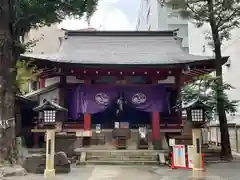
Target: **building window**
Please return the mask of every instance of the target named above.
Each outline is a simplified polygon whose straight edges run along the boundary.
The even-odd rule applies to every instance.
[[[147,24],[149,21],[150,11],[150,7],[149,7],[146,18]]]
[[[172,3],[174,4],[172,4],[172,9],[177,9],[177,4]]]

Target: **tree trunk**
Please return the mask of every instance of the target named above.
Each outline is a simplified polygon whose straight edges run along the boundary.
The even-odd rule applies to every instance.
[[[223,86],[222,68],[222,64],[221,43],[219,35],[219,32],[216,23],[216,19],[213,13],[213,0],[208,0],[208,5],[210,16],[210,24],[214,43],[215,57],[215,62],[216,76],[219,78],[217,82],[217,93],[216,91],[217,99],[217,109],[220,126],[221,138],[221,154],[222,158],[227,159],[232,159],[232,153],[231,149],[229,136],[229,132],[226,115],[224,101],[222,97],[223,97],[223,91],[221,87]]]
[[[12,159],[12,154],[8,154],[13,151],[15,147],[15,128],[14,124],[15,120],[15,107],[14,109],[15,103],[15,70],[14,72],[16,62],[13,56],[14,48],[13,33],[12,24],[13,18],[13,14],[12,7],[13,9],[13,4],[11,0],[0,0],[0,8],[1,6],[0,13],[0,160],[2,161],[7,159],[10,160]],[[10,124],[5,124],[8,122]]]

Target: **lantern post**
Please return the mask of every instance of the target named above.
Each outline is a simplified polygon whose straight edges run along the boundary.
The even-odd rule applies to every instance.
[[[192,122],[192,140],[194,149],[193,160],[193,169],[192,167],[193,172],[193,176],[196,177],[202,176],[203,169],[203,165],[202,148],[201,149],[202,141],[202,133],[201,129],[205,123],[206,118],[205,113],[206,115],[206,110],[210,108],[211,107],[207,105],[198,99],[194,101],[183,105],[182,109],[185,109],[187,113],[187,120]]]
[[[44,99],[43,103],[33,109],[35,111],[42,113],[43,117],[42,117],[44,122],[43,123],[47,125],[54,125],[52,126],[48,126],[48,128],[46,130],[46,165],[44,173],[44,178],[56,176],[55,175],[54,161],[55,149],[55,137],[56,131],[58,131],[62,129],[58,127],[59,125],[56,120],[56,116],[59,111],[66,111],[68,110],[64,108],[54,102],[45,100]]]

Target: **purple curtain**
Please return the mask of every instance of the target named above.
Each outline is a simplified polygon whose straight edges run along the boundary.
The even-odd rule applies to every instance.
[[[114,103],[114,101],[118,96],[118,92],[116,88],[116,87],[101,86],[93,85],[79,85],[75,90],[73,93],[74,94],[71,99],[70,111],[70,115],[73,119],[77,119],[81,113],[87,113],[94,114],[103,111],[113,103]]]
[[[137,109],[148,112],[162,112],[166,110],[167,102],[167,95],[164,87],[159,85],[151,85],[147,86],[143,86],[141,87],[133,86],[127,86],[123,88],[124,96],[128,103]]]
[[[167,92],[163,85],[149,85],[145,86],[131,85],[122,86],[118,85],[114,86],[114,85],[110,86],[96,85],[80,85],[73,90],[72,90],[68,97],[69,97],[69,113],[72,119],[77,119],[81,113],[88,113],[93,114],[104,111],[108,107],[115,103],[117,98],[122,95],[128,104],[137,109],[148,112],[162,112],[167,111],[168,107]]]

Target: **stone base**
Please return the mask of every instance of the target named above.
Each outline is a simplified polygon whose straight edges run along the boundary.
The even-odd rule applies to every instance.
[[[46,156],[44,155],[34,155],[27,157],[23,163],[23,167],[27,172],[34,173],[41,173],[39,174],[45,173],[46,161]],[[67,158],[66,154],[63,152],[59,152],[55,154],[54,168],[55,168],[56,173],[68,173],[71,171],[70,162]]]
[[[2,177],[7,177],[22,176],[26,176],[27,174],[26,170],[24,168],[17,166],[6,166],[8,167],[3,167],[1,168],[0,166],[0,180],[1,178]]]
[[[55,169],[51,169],[47,170],[45,168],[44,175],[45,178],[50,177],[54,177],[55,175]]]

